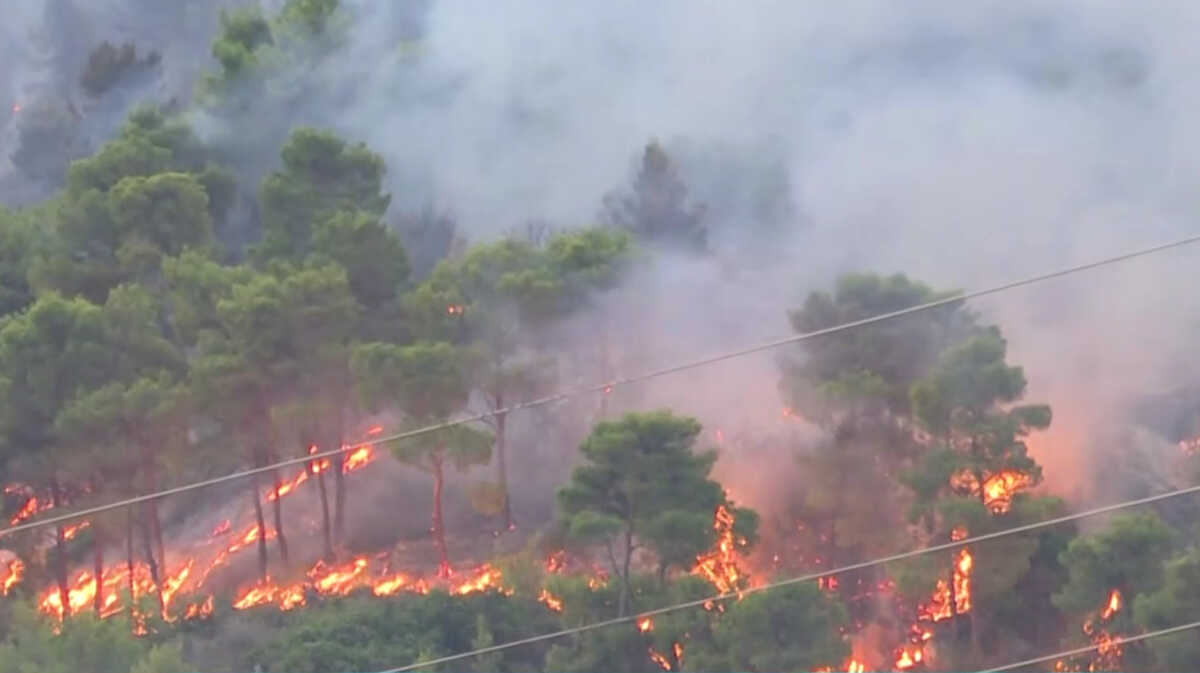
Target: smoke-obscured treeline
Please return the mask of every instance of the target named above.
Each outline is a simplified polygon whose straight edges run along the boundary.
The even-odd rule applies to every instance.
[[[9,94],[0,177],[0,511],[8,525],[347,445],[342,454],[0,540],[0,671],[374,671],[617,617],[1059,516],[1094,502],[1145,495],[1188,483],[1194,471],[1196,403],[1169,388],[1192,388],[1182,349],[1195,333],[1184,275],[1145,266],[979,306],[954,305],[771,353],[506,413],[513,404],[779,336],[807,332],[933,300],[992,271],[1017,275],[1139,240],[1113,218],[1148,209],[1113,195],[1137,185],[1129,166],[1100,166],[1111,201],[1097,206],[1077,178],[1088,135],[1112,124],[1162,76],[1135,46],[1037,38],[1057,47],[1014,67],[1009,34],[984,34],[975,19],[948,12],[937,29],[978,39],[976,49],[937,36],[884,46],[902,56],[888,68],[868,54],[823,64],[816,55],[845,52],[816,39],[802,73],[749,85],[714,61],[702,95],[688,78],[712,21],[776,46],[789,37],[723,9],[692,23],[673,5],[657,21],[619,2],[600,14],[633,19],[625,36],[581,37],[591,14],[565,8],[545,23],[515,5],[502,36],[445,2],[104,2],[121,20],[109,35],[72,1],[46,0],[43,14],[17,11],[0,86]],[[1096,652],[1053,664],[1063,670],[1186,670],[1200,662],[1194,633],[1123,645],[1117,638],[1190,621],[1200,614],[1193,504],[1179,499],[1158,508],[1015,536],[454,662],[445,671],[972,670],[1093,643]],[[906,103],[888,119],[814,98],[806,109],[849,136],[833,145],[785,120],[812,68],[888,83],[911,70],[955,81],[965,71],[1012,72],[1026,89],[978,94],[998,121],[989,135],[956,99],[932,151],[871,144],[921,126]],[[1061,120],[1083,115],[1077,97],[1103,110],[1084,131],[1054,127],[1020,162],[1001,163],[1011,110],[1032,91]],[[841,39],[869,40],[884,26],[907,35],[912,22],[883,12]],[[380,437],[484,412],[491,418],[400,440]],[[756,40],[742,36],[740,65],[772,74],[779,63],[750,65]],[[821,17],[776,6],[789,25],[821,26]],[[602,108],[615,95],[628,127],[616,132]],[[747,133],[747,121],[784,132],[786,140]],[[1083,212],[1090,229],[1047,223]],[[1165,216],[1141,232],[1166,233],[1181,225]],[[541,48],[563,61],[558,69],[525,52]],[[802,140],[820,160],[794,160]],[[639,92],[647,103],[641,117],[627,106]],[[745,117],[737,96],[761,102]],[[872,168],[838,169],[869,156]]]

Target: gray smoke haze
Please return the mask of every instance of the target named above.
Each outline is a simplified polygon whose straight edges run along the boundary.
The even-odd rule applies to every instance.
[[[839,3],[668,1],[648,5],[625,0],[584,3],[506,0],[488,3],[346,1],[356,17],[349,46],[313,75],[321,85],[277,124],[321,123],[364,141],[387,158],[396,210],[433,206],[450,211],[471,240],[486,240],[534,218],[566,228],[595,222],[602,195],[629,181],[640,149],[651,137],[661,139],[679,162],[694,202],[706,204],[715,257],[704,261],[666,259],[638,273],[580,325],[607,324],[620,376],[788,334],[784,311],[847,270],[903,272],[939,287],[975,289],[1195,232],[1200,136],[1196,115],[1200,54],[1192,45],[1200,7],[1184,4],[1078,0],[958,3],[857,0]],[[1057,414],[1053,430],[1033,444],[1051,487],[1081,499],[1109,500],[1114,488],[1093,473],[1106,451],[1121,451],[1125,409],[1139,396],[1192,382],[1189,352],[1197,301],[1186,270],[1195,251],[1178,251],[995,298],[976,304],[1010,339],[1010,360],[1027,367],[1030,400],[1051,402]],[[709,428],[767,427],[778,417],[777,373],[769,356],[756,356],[615,395],[615,407],[669,406],[700,415]],[[212,32],[219,2],[191,2],[184,13],[151,20],[134,0],[110,1],[165,58],[161,87],[184,97]],[[23,55],[0,72],[0,94],[46,74]],[[119,26],[96,10],[89,34],[100,40]],[[594,330],[577,325],[577,350],[596,348]],[[29,52],[16,37],[0,46],[5,55]],[[24,34],[23,23],[6,21],[7,36]],[[221,135],[220,125],[204,119],[206,132]],[[41,16],[26,7],[23,22]]]

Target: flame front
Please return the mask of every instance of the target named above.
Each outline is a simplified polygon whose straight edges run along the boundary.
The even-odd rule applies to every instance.
[[[951,476],[950,484],[954,488],[970,495],[982,495],[984,505],[994,514],[1002,514],[1008,512],[1011,507],[1013,497],[1019,492],[1034,485],[1031,475],[1015,470],[1006,470],[992,474],[984,474],[982,488],[977,477],[969,470],[963,470]]]

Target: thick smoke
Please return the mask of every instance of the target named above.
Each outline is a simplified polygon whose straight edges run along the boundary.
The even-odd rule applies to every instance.
[[[706,204],[714,256],[704,260],[665,258],[638,273],[562,338],[577,352],[597,348],[595,325],[605,324],[617,377],[788,334],[784,311],[846,271],[901,271],[942,288],[974,289],[1142,246],[1191,232],[1200,144],[1192,85],[1200,64],[1185,28],[1200,8],[1091,1],[949,3],[866,0],[838,3],[753,2],[569,3],[534,0],[473,3],[346,1],[355,17],[349,45],[313,74],[321,84],[280,123],[330,125],[385,155],[397,211],[428,206],[453,212],[464,235],[483,240],[535,219],[566,228],[594,222],[604,193],[629,182],[642,145],[658,137],[678,161],[693,202]],[[1050,402],[1058,413],[1053,429],[1033,444],[1052,488],[1076,499],[1110,500],[1122,475],[1101,475],[1095,465],[1121,446],[1127,411],[1138,397],[1190,383],[1186,345],[1193,334],[1187,249],[1007,294],[973,306],[1005,329],[1012,361],[1027,367],[1030,400]],[[781,409],[771,357],[756,356],[614,395],[614,409],[668,406],[699,415],[709,428],[770,427]],[[160,87],[186,97],[202,46],[212,33],[218,2],[193,2],[172,18],[150,19],[133,0],[107,2],[165,56]],[[22,55],[0,82],[11,93],[34,79],[68,80]],[[763,461],[744,460],[732,479],[750,484]],[[93,22],[89,40],[107,39],[117,25]],[[24,55],[32,49],[19,39],[1,48]],[[6,21],[18,39],[27,29]],[[221,123],[202,127],[219,138]]]

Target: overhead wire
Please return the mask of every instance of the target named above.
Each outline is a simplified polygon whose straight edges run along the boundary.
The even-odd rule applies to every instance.
[[[543,406],[588,393],[607,393],[616,388],[753,354],[945,306],[1026,286],[1200,242],[1200,235],[1194,235],[1165,243],[1013,281],[1000,285],[970,292],[959,292],[944,298],[854,321],[795,335],[628,377],[618,378],[605,383],[581,386],[546,396],[462,418],[376,438],[354,444],[278,461],[270,464],[79,510],[7,527],[0,530],[0,538],[18,532],[60,523],[260,474],[271,472],[277,469],[347,453],[368,446],[415,437],[531,408]]]
[[[1200,493],[1199,485],[1133,500],[1126,501],[985,534],[843,566],[817,573],[808,574],[734,592],[728,592],[706,598],[678,603],[626,616],[614,618],[468,651],[387,670],[381,673],[397,673],[446,663],[521,646],[542,642],[690,608],[700,607],[752,594],[765,592],[788,586],[812,581],[844,573],[958,548],[1090,517],[1192,494]]]
[[[986,670],[981,673],[992,673],[1017,669],[1049,661],[1057,660],[1088,653],[1106,646],[1113,646],[1146,640],[1198,628],[1200,628],[1200,621],[1190,623],[1130,636],[1122,637],[1115,637],[1110,642],[1100,643],[1017,662]]]

